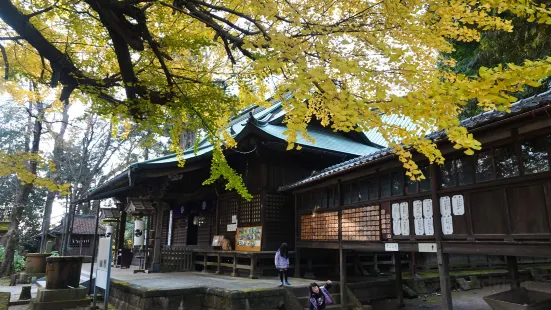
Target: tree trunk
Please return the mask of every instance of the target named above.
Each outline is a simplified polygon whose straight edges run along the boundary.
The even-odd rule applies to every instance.
[[[13,274],[14,270],[14,257],[19,235],[19,227],[24,207],[27,204],[29,196],[34,187],[34,183],[24,183],[26,184],[20,185],[10,217],[10,223],[6,235],[2,237],[2,242],[4,245],[5,251],[2,263],[0,267],[0,277]],[[39,151],[40,140],[42,132],[42,121],[44,114],[44,107],[42,102],[36,102],[37,114],[34,123],[32,145],[30,149],[31,154],[37,154]],[[28,167],[29,171],[35,175],[37,172],[37,162],[32,160],[31,160]]]
[[[69,116],[68,112],[70,105],[69,100],[65,100],[64,103],[62,120],[60,130],[55,139],[53,153],[53,160],[57,172],[51,173],[50,179],[58,184],[60,180],[59,168],[60,170],[60,163],[62,160],[64,143],[64,135],[68,124]],[[48,191],[45,206],[42,227],[41,240],[39,249],[42,254],[46,249],[48,230],[49,232],[51,218],[52,208],[56,196],[56,192]]]

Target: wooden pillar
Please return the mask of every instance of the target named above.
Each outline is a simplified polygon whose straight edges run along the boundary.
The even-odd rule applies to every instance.
[[[347,293],[347,287],[346,282],[347,284],[346,275],[346,255],[345,251],[342,247],[339,249],[340,265],[340,288],[341,304],[343,309],[348,308],[347,306],[348,302]]]
[[[438,172],[436,164],[430,164],[431,197],[432,201],[434,227],[437,246],[437,260],[439,272],[441,295],[441,308],[445,310],[453,310],[449,272],[449,255],[443,252],[442,245],[442,233],[441,217],[438,193],[439,183]]]
[[[296,278],[300,278],[300,250],[297,246],[295,249],[295,256],[294,273],[294,277]]]
[[[117,246],[119,250],[123,249],[125,247],[124,242],[124,236],[126,228],[126,225],[127,215],[126,211],[122,210],[120,214],[119,225],[118,232],[117,230],[118,235],[117,240],[118,245]]]
[[[394,259],[394,263],[396,278],[396,297],[398,301],[398,306],[400,307],[404,307],[403,289],[402,288],[403,284],[402,277],[402,267],[401,256],[400,252],[394,252],[393,255]]]
[[[221,257],[220,253],[217,253],[217,269],[216,274],[220,274],[222,273],[221,270]]]
[[[516,289],[520,288],[520,280],[518,271],[517,258],[516,256],[507,256],[507,262],[509,273],[511,280],[511,289]]]
[[[208,257],[207,252],[204,252],[203,257],[203,262],[204,268],[202,272],[205,273],[209,272],[207,271],[208,263]]]
[[[257,260],[255,255],[253,254],[251,254],[250,259],[251,264],[250,267],[250,273],[249,277],[250,279],[254,279],[256,278],[255,273],[256,262]]]
[[[154,240],[153,257],[151,268],[151,272],[160,272],[161,258],[162,236],[162,232],[161,234],[162,229],[163,217],[163,209],[164,203],[160,200],[158,200],[157,203],[155,222]]]
[[[234,251],[233,258],[233,270],[231,276],[233,277],[237,277],[237,257],[235,252]]]

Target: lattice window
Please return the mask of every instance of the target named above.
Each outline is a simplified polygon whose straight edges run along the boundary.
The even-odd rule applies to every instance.
[[[287,216],[285,216],[282,214],[285,203],[285,196],[272,194],[267,194],[266,197],[265,220],[265,223],[271,223],[288,222]]]
[[[261,220],[261,204],[260,195],[254,195],[252,200],[248,201],[242,198],[240,199],[239,212],[239,225],[240,227],[248,225],[253,225],[260,224]]]
[[[232,223],[232,215],[237,215],[237,205],[238,201],[236,196],[230,197],[223,199],[219,201],[220,205],[219,206],[220,225],[219,229],[221,234],[227,233],[227,225]]]
[[[369,241],[381,240],[380,223],[380,208],[377,204],[376,206],[369,206],[358,208],[343,210],[342,213],[342,240]]]
[[[338,212],[329,212],[325,213],[321,213],[313,215],[307,215],[301,216],[301,240],[338,240]]]

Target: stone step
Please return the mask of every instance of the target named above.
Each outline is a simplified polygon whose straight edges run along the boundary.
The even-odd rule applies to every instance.
[[[292,287],[288,287],[293,290],[294,295],[298,297],[305,296],[309,296],[310,294],[309,286],[290,286]],[[331,286],[330,292],[339,292],[340,290],[340,285],[337,283],[333,283],[332,288]],[[317,282],[318,285],[322,285],[325,283],[323,282]]]
[[[309,296],[305,296],[303,297],[297,297],[298,300],[302,306],[308,308],[309,306]],[[336,293],[338,294],[331,294],[332,298],[334,299],[334,303],[336,304],[340,304],[341,301],[340,294]]]
[[[339,304],[330,304],[332,305],[327,305],[325,309],[342,309],[341,305]],[[309,307],[305,307],[304,310],[309,310]]]

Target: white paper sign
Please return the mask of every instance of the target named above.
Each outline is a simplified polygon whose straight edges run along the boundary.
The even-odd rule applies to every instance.
[[[403,219],[408,219],[409,217],[409,211],[408,204],[407,202],[403,202],[401,203],[400,204],[400,218]]]
[[[450,214],[449,216],[442,217],[442,231],[444,235],[449,235],[453,234],[453,220]]]
[[[417,200],[413,202],[413,212],[414,218],[422,218],[423,216],[423,211],[422,202],[421,200]]]
[[[405,218],[406,219],[401,219],[401,229],[402,235],[407,236],[409,236],[410,232],[409,221],[409,219]]]
[[[232,215],[232,223],[235,224],[237,223],[237,215]]]
[[[426,253],[436,253],[437,251],[437,247],[436,243],[420,243],[418,244],[419,252]]]
[[[395,252],[399,251],[399,247],[398,243],[385,243],[385,251],[391,251]]]
[[[98,252],[97,256],[96,275],[96,283],[95,285],[106,290],[109,279],[109,273],[111,266],[111,238],[99,238]]]
[[[236,231],[237,227],[237,224],[228,224],[227,227],[227,231]]]
[[[433,218],[431,217],[427,218],[424,218],[424,229],[425,234],[430,236],[434,235],[434,227]]]
[[[440,197],[440,211],[442,216],[446,216],[451,215],[451,204],[450,197],[448,196],[443,196],[445,197]]]
[[[393,231],[394,235],[401,235],[401,220],[398,219],[396,220],[397,219],[393,220]]]
[[[393,220],[399,220],[400,218],[400,205],[398,203],[394,203],[393,205],[392,203],[392,216]]]
[[[433,216],[432,204],[432,200],[430,199],[426,199],[424,200],[423,201],[423,214],[425,218],[432,218]]]
[[[464,209],[464,202],[463,195],[455,195],[453,196],[452,197],[452,203],[453,215],[464,215],[465,210]]]
[[[424,235],[424,219],[422,218],[416,218],[414,219],[415,229],[415,234],[418,235]]]

